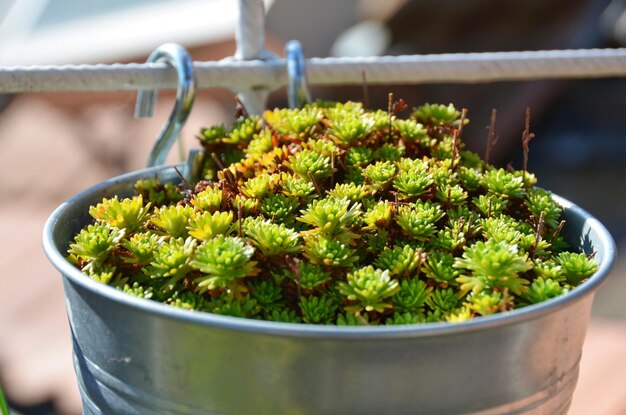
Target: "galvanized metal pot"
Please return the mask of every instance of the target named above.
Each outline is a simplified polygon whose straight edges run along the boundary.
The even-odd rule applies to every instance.
[[[47,255],[62,274],[74,348],[75,365],[86,414],[495,414],[565,414],[569,406],[578,375],[581,352],[595,290],[607,276],[615,255],[614,242],[605,228],[586,212],[560,197],[555,198],[565,207],[566,237],[587,253],[595,252],[601,267],[592,278],[565,296],[518,310],[457,324],[430,324],[384,327],[345,327],[287,324],[234,318],[177,309],[162,304],[132,297],[88,278],[63,258],[70,240],[90,219],[87,208],[105,197],[130,195],[136,179],[158,176],[164,181],[175,181],[177,176],[170,166],[139,171],[104,182],[63,203],[52,215],[45,226],[43,242]]]

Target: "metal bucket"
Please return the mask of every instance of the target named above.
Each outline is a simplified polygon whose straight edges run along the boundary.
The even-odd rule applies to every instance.
[[[595,252],[601,268],[586,282],[565,296],[507,313],[456,324],[437,323],[386,327],[347,327],[288,324],[233,318],[173,308],[156,302],[135,298],[88,278],[64,259],[69,240],[90,220],[87,207],[113,195],[131,195],[134,181],[158,175],[162,181],[176,181],[177,175],[170,166],[137,171],[102,183],[63,203],[48,220],[43,235],[44,248],[52,263],[61,271],[73,341],[75,365],[85,414],[510,414],[566,414],[577,380],[581,353],[595,289],[604,281],[615,258],[615,245],[608,231],[586,212],[561,197],[554,197],[565,207],[566,235],[571,243],[588,253]]]

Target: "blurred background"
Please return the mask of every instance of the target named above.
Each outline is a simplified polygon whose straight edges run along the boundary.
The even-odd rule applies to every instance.
[[[144,167],[152,143],[173,106],[173,92],[161,92],[153,119],[133,120],[134,92],[0,95],[0,247],[2,266],[0,277],[0,380],[14,409],[24,415],[79,414],[80,402],[71,361],[71,346],[60,277],[44,256],[40,241],[44,222],[55,207],[74,194],[107,178]],[[504,4],[495,0],[454,1],[450,0],[267,0],[267,48],[281,56],[285,40],[300,39],[307,57],[356,56],[611,47],[626,46],[626,0],[571,0],[567,2],[524,1]],[[470,127],[463,132],[470,149],[484,154],[491,108],[498,109],[497,131],[500,139],[491,158],[494,164],[504,166],[510,162],[520,168],[522,153],[520,141],[526,106],[532,107],[531,130],[537,135],[530,148],[529,169],[537,174],[541,185],[584,207],[610,228],[622,258],[626,247],[626,102],[626,77],[613,79],[506,82],[488,84],[394,85],[369,87],[370,106],[386,108],[388,91],[415,107],[425,102],[451,103],[469,109]],[[233,54],[236,3],[231,0],[86,0],[79,2],[68,0],[6,0],[0,3],[0,66],[81,63],[143,62],[154,48],[165,42],[177,42],[188,48],[195,61],[218,60]],[[626,413],[626,260],[619,259],[607,284],[598,292],[583,355],[580,378],[570,414],[620,415]],[[234,96],[228,89],[200,90],[178,149],[171,151],[170,162],[184,158],[201,126],[232,122],[235,112]],[[336,100],[362,100],[362,87],[311,87],[313,98]],[[286,106],[285,91],[277,91],[270,96],[269,106]]]

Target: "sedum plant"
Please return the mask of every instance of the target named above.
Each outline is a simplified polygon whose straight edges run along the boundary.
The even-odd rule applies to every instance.
[[[119,202],[117,195],[110,199],[105,199],[100,203],[90,209],[89,213],[93,217],[108,223],[112,226],[119,229],[124,229],[128,232],[133,232],[140,228],[147,218],[149,214],[151,205],[148,201],[144,206],[142,194]]]
[[[268,257],[284,254],[291,254],[299,252],[301,248],[299,242],[298,233],[282,224],[273,223],[268,220],[264,220],[257,218],[249,218],[244,225],[244,233],[249,239],[252,245],[265,256]]]
[[[220,235],[201,244],[197,249],[194,256],[189,265],[200,272],[193,282],[196,290],[202,292],[219,288],[227,288],[231,290],[241,284],[240,279],[257,274],[256,261],[251,260],[255,249],[238,237],[227,237]]]
[[[172,291],[192,269],[191,265],[192,257],[197,245],[197,241],[192,238],[170,238],[167,242],[157,245],[154,250],[153,259],[148,266],[142,268],[142,272],[148,277],[156,281],[164,280],[164,283],[158,282],[157,284],[161,285],[160,290],[164,292]]]
[[[527,253],[519,253],[516,245],[511,245],[504,242],[490,239],[486,242],[479,241],[469,247],[465,247],[462,258],[457,259],[454,266],[463,269],[465,274],[456,279],[461,284],[460,289],[463,295],[470,291],[475,294],[485,291],[485,288],[490,289],[509,290],[516,295],[520,295],[524,292],[529,281],[519,274],[533,267]]]
[[[206,241],[212,239],[218,235],[227,235],[231,233],[235,230],[235,226],[233,223],[233,212],[216,212],[212,214],[209,212],[205,212],[193,216],[187,227],[190,236],[202,241]]]
[[[237,317],[300,324],[333,324],[350,326],[414,324],[465,321],[546,301],[569,292],[599,269],[594,257],[570,250],[560,232],[563,226],[562,209],[548,191],[535,187],[538,179],[528,171],[498,168],[465,149],[460,137],[467,114],[451,105],[427,104],[415,109],[405,120],[397,116],[402,105],[389,105],[389,111],[369,111],[359,103],[318,102],[299,109],[276,109],[259,116],[241,117],[230,127],[220,125],[202,129],[198,137],[205,154],[200,182],[193,184],[161,183],[158,177],[140,180],[135,185],[136,195],[127,199],[105,198],[88,211],[94,220],[78,233],[68,248],[68,260],[91,278],[139,298],[159,301],[174,307]]]
[[[339,291],[351,304],[345,308],[349,312],[371,311],[382,312],[387,308],[392,308],[391,303],[386,299],[399,291],[398,281],[391,278],[388,270],[384,270],[376,269],[372,266],[367,266],[356,270],[346,275],[346,282],[339,282]]]
[[[75,237],[75,241],[70,246],[68,251],[71,261],[80,264],[83,270],[89,270],[100,267],[104,263],[108,261],[120,242],[124,236],[124,230],[113,227],[106,222],[100,222],[86,227]]]

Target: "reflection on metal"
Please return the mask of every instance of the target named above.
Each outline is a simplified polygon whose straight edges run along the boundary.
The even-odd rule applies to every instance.
[[[148,63],[165,62],[175,68],[178,79],[177,92],[175,105],[166,123],[159,134],[149,156],[148,167],[163,164],[169,150],[178,136],[189,115],[195,98],[195,81],[191,57],[185,49],[179,45],[169,43],[161,46],[154,51],[148,59]],[[152,117],[157,94],[157,90],[140,90],[137,97],[135,112],[135,117]]]
[[[300,108],[311,100],[310,95],[308,90],[305,63],[301,43],[295,40],[291,40],[285,45],[285,50],[287,61],[288,83],[287,87],[288,103],[290,108]]]

